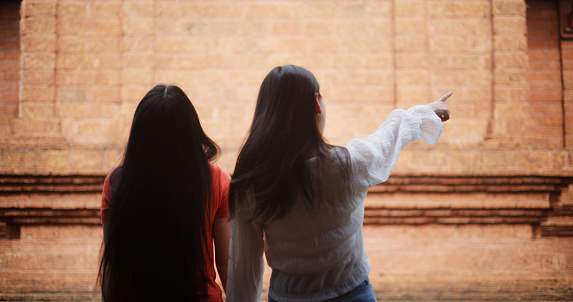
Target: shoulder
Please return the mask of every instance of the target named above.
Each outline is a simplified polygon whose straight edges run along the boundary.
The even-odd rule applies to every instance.
[[[219,166],[215,164],[210,164],[211,171],[213,180],[218,182],[229,183],[231,178],[228,172],[227,172]]]
[[[335,146],[330,149],[329,153],[329,157],[331,161],[338,165],[342,165],[346,166],[349,162],[351,157],[351,150],[350,150],[345,146]]]
[[[102,223],[107,220],[108,212],[113,192],[117,186],[117,182],[119,175],[120,167],[116,167],[112,172],[108,174],[104,182],[103,190],[102,194],[101,215],[101,219]]]
[[[216,190],[215,194],[227,196],[229,190],[231,178],[228,172],[227,172],[219,166],[215,164],[210,164],[211,171],[212,185],[214,190]]]
[[[116,168],[108,175],[108,176],[106,180],[107,181],[115,187],[117,186],[117,182],[118,182],[121,169],[121,166],[120,166]]]
[[[228,217],[228,195],[230,184],[230,175],[222,168],[215,164],[210,164],[211,171],[212,175],[211,176],[213,184],[212,193],[213,199],[212,206],[216,211],[214,218],[224,218]]]
[[[107,192],[111,193],[110,191],[114,189],[117,185],[117,181],[118,181],[121,168],[122,167],[117,167],[111,172],[106,176],[104,183],[104,193]]]

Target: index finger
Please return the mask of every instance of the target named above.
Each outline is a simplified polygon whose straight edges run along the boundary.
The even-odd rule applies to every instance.
[[[452,92],[449,92],[447,93],[438,100],[438,102],[445,102],[452,94]]]

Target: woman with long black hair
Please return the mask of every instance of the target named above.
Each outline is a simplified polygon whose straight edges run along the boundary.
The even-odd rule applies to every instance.
[[[122,163],[105,180],[102,202],[102,218],[104,233],[104,244],[98,279],[101,283],[103,300],[107,302],[126,301],[223,301],[221,290],[216,282],[215,263],[222,285],[226,285],[230,224],[228,220],[228,201],[229,175],[216,165],[210,163],[219,155],[219,148],[203,131],[196,111],[184,92],[178,86],[158,85],[146,94],[136,109]],[[212,249],[215,243],[215,257]]]
[[[327,144],[322,136],[326,119],[326,107],[316,79],[308,70],[297,66],[288,65],[274,68],[262,82],[250,131],[237,159],[229,195],[229,205],[232,222],[232,230],[226,302],[243,302],[260,301],[264,266],[263,252],[272,271],[268,293],[269,301],[375,301],[376,297],[368,280],[370,270],[363,244],[362,228],[364,213],[364,201],[368,188],[387,180],[397,161],[401,149],[410,142],[420,139],[431,144],[436,144],[442,132],[442,122],[449,119],[449,111],[444,102],[451,93],[430,104],[415,106],[407,110],[394,110],[374,133],[363,140],[353,139],[343,147]]]

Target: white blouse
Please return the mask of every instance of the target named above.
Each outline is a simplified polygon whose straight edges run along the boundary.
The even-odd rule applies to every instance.
[[[338,147],[331,149],[330,160],[318,162],[317,158],[308,159],[307,164],[316,166],[311,170],[318,176],[313,184],[321,194],[316,196],[317,206],[313,213],[309,213],[301,200],[296,200],[291,212],[282,218],[268,222],[262,221],[249,221],[250,209],[238,210],[232,226],[226,297],[227,302],[261,301],[264,268],[263,251],[266,255],[267,263],[272,269],[269,292],[269,296],[278,301],[322,301],[342,295],[355,288],[367,278],[370,270],[363,244],[362,230],[364,214],[364,201],[368,188],[386,181],[395,166],[402,148],[410,142],[420,139],[430,144],[436,144],[442,133],[442,122],[429,106],[419,105],[406,110],[397,109],[391,112],[386,120],[373,134],[362,140],[353,138],[344,148]],[[255,205],[252,197],[246,204]]]

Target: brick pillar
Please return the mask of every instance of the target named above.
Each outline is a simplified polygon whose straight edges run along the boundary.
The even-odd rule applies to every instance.
[[[568,33],[568,39],[560,39],[561,54],[562,72],[563,94],[564,124],[565,122],[564,131],[565,148],[568,150],[573,150],[573,36]],[[570,7],[563,5],[560,7],[561,13],[560,18],[564,18],[569,11]],[[571,201],[571,205],[573,205],[573,195]],[[564,0],[560,2],[563,4]]]
[[[514,23],[520,24],[524,22],[526,17],[526,6],[524,0],[492,0],[492,6],[494,33],[493,39],[494,59],[493,82],[494,91],[491,136],[494,142],[501,142],[505,145],[523,146],[531,143],[531,138],[534,134],[533,124],[530,118],[529,91],[527,76],[528,65],[523,61],[527,54],[527,41],[526,30],[524,26],[513,27],[504,25]],[[515,64],[508,63],[508,56],[515,57]]]
[[[55,68],[56,46],[56,0],[50,1],[32,1],[22,1],[22,13],[20,33],[22,40],[22,81],[21,104],[22,110],[20,118],[13,120],[13,134],[20,137],[22,141],[33,140],[37,138],[52,138],[59,137],[61,133],[61,126],[55,115]]]
[[[537,1],[527,1],[527,19],[529,67],[528,77],[530,88],[531,118],[535,128],[533,137],[535,146],[549,148],[560,148],[564,146],[563,137],[563,122],[562,91],[560,46],[559,42],[558,3],[554,1]],[[518,62],[510,60],[509,62]]]
[[[3,32],[0,36],[0,131],[0,136],[7,137],[10,133],[9,123],[11,119],[18,116],[18,101],[19,87],[18,82],[19,78],[20,60],[19,12],[20,6],[20,1],[11,0],[13,1],[7,1],[4,5],[0,6],[0,32]]]
[[[122,18],[122,1],[79,1],[73,2],[59,1],[57,9],[57,23],[58,49],[56,67],[57,74],[56,111],[62,126],[62,135],[68,143],[75,147],[69,152],[67,165],[71,171],[82,171],[86,173],[101,171],[107,154],[105,150],[119,141],[123,131],[120,115],[121,111],[120,95],[122,63],[121,54]],[[114,164],[118,158],[113,158]]]

